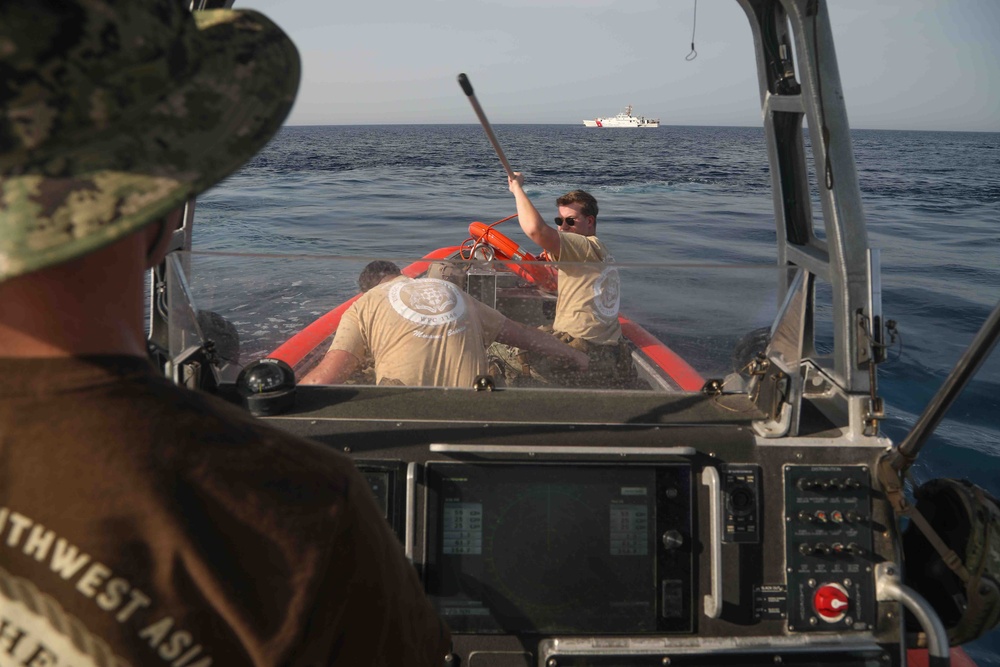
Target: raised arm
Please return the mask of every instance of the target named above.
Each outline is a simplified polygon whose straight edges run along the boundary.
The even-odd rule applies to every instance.
[[[303,377],[298,384],[341,384],[359,367],[360,361],[355,355],[344,350],[329,350],[319,364]]]
[[[586,354],[563,343],[550,334],[524,325],[508,318],[497,336],[498,341],[507,345],[529,350],[545,356],[563,361],[568,366],[574,367],[581,371],[589,370],[589,358]]]
[[[560,247],[560,236],[558,230],[546,224],[544,220],[528,197],[523,188],[523,174],[515,171],[514,178],[508,178],[509,191],[514,194],[518,216],[518,220],[523,232],[533,241],[549,253],[551,257],[558,259]]]

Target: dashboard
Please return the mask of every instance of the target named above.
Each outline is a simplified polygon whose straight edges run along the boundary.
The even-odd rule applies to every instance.
[[[885,667],[902,663],[903,614],[898,603],[878,600],[877,569],[898,560],[891,510],[872,473],[885,444],[880,438],[828,447],[816,436],[770,441],[754,436],[747,417],[713,404],[711,397],[608,395],[591,413],[604,410],[636,415],[619,423],[587,424],[587,415],[562,408],[559,394],[529,394],[300,387],[295,410],[267,419],[276,425],[349,454],[363,473],[385,517],[423,581],[428,596],[453,633],[453,652],[444,664],[480,667],[571,667],[587,665],[861,665]]]

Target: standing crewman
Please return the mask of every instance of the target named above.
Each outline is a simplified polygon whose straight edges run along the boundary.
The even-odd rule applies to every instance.
[[[514,194],[520,226],[526,235],[558,262],[558,292],[553,330],[559,339],[588,354],[590,361],[590,371],[578,377],[565,378],[566,383],[632,388],[636,377],[629,347],[623,336],[618,318],[620,302],[620,277],[609,249],[596,235],[598,208],[596,198],[582,190],[575,190],[557,198],[558,215],[555,219],[558,229],[547,225],[525,192],[523,174],[515,172],[513,178],[508,177],[509,190]],[[550,369],[556,379],[563,375],[556,369]]]

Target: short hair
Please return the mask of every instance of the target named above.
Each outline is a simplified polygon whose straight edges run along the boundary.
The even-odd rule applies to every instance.
[[[394,262],[382,260],[375,260],[366,265],[360,275],[358,281],[359,286],[362,292],[366,292],[379,284],[384,278],[397,276],[402,274],[399,268]]]
[[[596,219],[599,210],[597,200],[590,194],[582,190],[575,190],[567,193],[557,199],[557,206],[564,206],[577,203],[582,205],[581,214],[592,216]]]

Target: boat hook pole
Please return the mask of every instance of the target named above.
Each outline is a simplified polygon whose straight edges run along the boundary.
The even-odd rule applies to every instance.
[[[945,382],[931,400],[909,434],[899,446],[883,454],[877,465],[877,475],[889,500],[897,514],[905,515],[912,509],[903,492],[903,478],[927,440],[946,412],[981,365],[989,356],[1000,335],[1000,302],[998,302],[965,352],[951,372]]]
[[[891,463],[897,471],[905,471],[916,457],[925,442],[946,412],[981,365],[990,355],[1000,336],[1000,302],[998,302],[965,352],[942,386],[927,406],[910,433],[897,449]]]
[[[486,117],[474,94],[473,89],[466,74],[460,73],[458,76],[458,82],[467,96],[485,131],[507,173],[510,179],[514,179],[514,173],[504,154],[503,150],[494,134]]]

